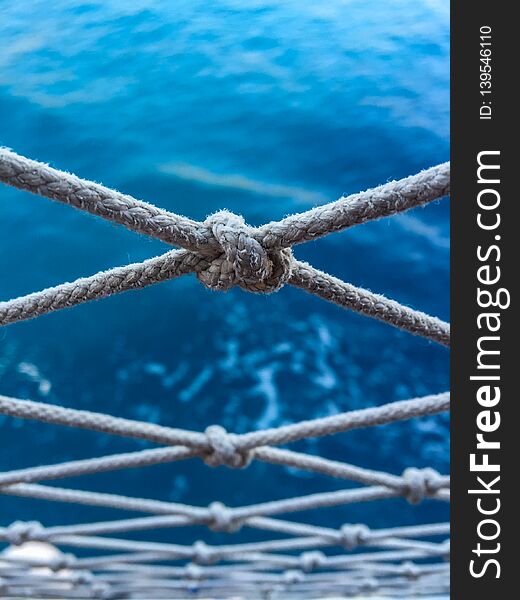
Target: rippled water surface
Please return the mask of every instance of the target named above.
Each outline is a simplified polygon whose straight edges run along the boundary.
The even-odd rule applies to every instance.
[[[178,2],[142,0],[93,2],[33,1],[0,3],[0,144],[198,220],[221,207],[242,213],[250,224],[259,224],[416,171],[448,159],[448,2],[429,0],[295,2],[255,1]],[[192,276],[14,325],[0,332],[0,390],[5,394],[199,430],[214,422],[241,432],[442,391],[448,387],[447,350],[289,288],[265,298],[234,290],[226,294],[206,292]],[[163,252],[163,245],[62,205],[2,187],[0,191],[0,298],[5,299]],[[445,200],[404,215],[369,224],[296,248],[296,255],[339,277],[448,319],[449,204]],[[346,487],[348,483],[259,463],[244,471],[210,470],[197,460],[180,463],[67,480],[64,485],[205,505],[215,498],[236,505]],[[441,416],[295,444],[293,448],[396,473],[411,465],[448,470],[448,419]],[[139,442],[4,418],[1,424],[0,462],[2,470],[142,448]],[[401,499],[302,513],[301,518],[331,526],[361,521],[378,526],[448,518],[446,508],[430,501],[414,508]],[[1,524],[17,519],[37,519],[48,524],[118,517],[115,511],[0,496]],[[194,538],[193,529],[157,532],[156,539],[185,542]],[[207,534],[207,541],[223,540],[216,534]]]

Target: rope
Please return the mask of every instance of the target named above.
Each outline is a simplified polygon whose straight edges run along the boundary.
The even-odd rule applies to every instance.
[[[211,230],[213,221],[202,224],[156,207],[105,187],[16,154],[6,148],[0,148],[0,181],[8,185],[73,206],[79,209],[123,225],[130,229],[180,247],[210,255],[221,248]],[[450,191],[450,163],[444,163],[401,180],[389,182],[379,187],[345,197],[323,206],[264,225],[255,232],[254,237],[265,249],[286,248],[362,223],[408,210],[448,195]]]
[[[241,217],[226,211],[215,212],[203,224],[167,212],[109,189],[20,156],[6,149],[0,149],[0,180],[15,187],[40,194],[124,225],[131,229],[182,247],[193,252],[171,252],[144,262],[117,268],[0,304],[0,325],[5,325],[132,289],[140,288],[185,274],[194,272],[206,288],[225,291],[237,285],[247,291],[267,293],[276,291],[288,283],[336,304],[445,345],[449,345],[449,325],[435,318],[401,305],[384,297],[343,282],[294,259],[289,247],[357,224],[406,210],[438,199],[449,192],[449,164],[445,163],[399,181],[392,182],[256,229],[249,227]]]
[[[279,516],[331,507],[398,498],[411,504],[449,500],[449,477],[429,468],[407,467],[398,475],[275,446],[438,414],[449,410],[449,393],[441,393],[239,434],[214,424],[199,432],[0,395],[0,414],[145,441],[160,447],[0,472],[0,494],[135,512],[145,516],[47,527],[37,521],[12,523],[0,528],[0,542],[22,548],[31,543],[52,544],[53,552],[46,558],[6,551],[0,555],[0,595],[15,598],[93,599],[174,598],[206,595],[228,598],[238,595],[265,600],[319,597],[326,593],[348,596],[370,593],[399,598],[442,593],[448,590],[449,523],[432,523],[376,529],[357,523],[344,523],[334,528],[287,520]],[[208,289],[225,291],[237,286],[249,292],[272,293],[289,284],[337,305],[446,346],[450,344],[450,325],[436,318],[340,280],[294,258],[291,247],[374,219],[396,214],[433,201],[449,194],[449,163],[419,173],[256,228],[248,226],[242,217],[222,210],[200,223],[0,148],[0,182],[56,200],[180,248],[139,263],[116,268],[0,303],[0,326],[26,320],[61,309],[193,273]],[[210,467],[245,468],[255,461],[304,470],[355,483],[358,486],[230,508],[218,500],[202,506],[46,485],[40,482],[173,462],[198,458]],[[191,545],[110,537],[118,534],[196,526],[231,535],[246,527],[283,536],[244,543],[212,545],[197,539]],[[81,559],[57,548],[83,548]]]
[[[181,445],[197,449],[206,456],[206,462],[212,466],[223,464],[234,467],[243,465],[242,452],[269,445],[276,445],[289,443],[312,437],[320,437],[361,428],[393,423],[420,416],[432,415],[448,411],[450,405],[449,392],[390,403],[381,406],[366,408],[264,430],[260,430],[243,434],[229,434],[221,426],[213,426],[202,433],[131,420],[90,411],[67,408],[41,402],[22,400],[0,395],[0,414],[67,426],[138,439],[160,444]]]
[[[436,317],[432,317],[422,312],[411,309],[383,296],[352,285],[316,269],[305,263],[297,262],[293,267],[290,283],[294,286],[339,306],[376,319],[413,334],[418,335],[445,346],[450,346],[450,326]]]
[[[4,325],[38,317],[51,312],[126,291],[143,288],[159,282],[169,280],[194,271],[197,264],[208,264],[197,255],[182,251],[171,251],[163,255],[147,260],[141,263],[128,265],[101,272],[93,276],[78,279],[71,283],[66,283],[34,293],[6,302],[0,302],[0,325]]]

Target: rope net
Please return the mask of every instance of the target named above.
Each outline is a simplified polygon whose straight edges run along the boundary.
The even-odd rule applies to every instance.
[[[291,513],[400,497],[414,505],[426,500],[449,502],[449,477],[431,469],[406,468],[402,474],[393,474],[291,450],[283,446],[302,440],[442,413],[449,410],[449,393],[445,392],[242,434],[228,432],[218,424],[199,432],[0,395],[0,414],[150,442],[159,447],[0,472],[0,494],[143,513],[136,517],[60,526],[45,526],[38,522],[15,522],[0,528],[0,542],[8,546],[0,555],[0,597],[89,599],[240,598],[410,597],[446,594],[449,588],[449,523],[433,523],[377,529],[354,523],[339,523],[336,529],[285,519]],[[0,149],[0,180],[9,185],[67,204],[180,248],[136,264],[130,264],[0,303],[0,325],[6,325],[128,290],[136,289],[191,273],[208,289],[225,291],[236,285],[249,292],[272,293],[289,284],[340,306],[384,322],[447,347],[451,331],[447,323],[372,292],[351,285],[294,258],[292,247],[328,234],[429,203],[449,194],[449,163],[445,163],[413,175],[256,228],[248,226],[240,216],[220,210],[200,223],[18,155],[7,149]],[[72,477],[171,462],[196,458],[213,468],[245,469],[253,460],[289,467],[361,484],[355,487],[231,508],[216,500],[206,507],[62,487],[42,483]],[[231,535],[244,528],[266,531],[274,538],[257,542],[210,545],[199,539],[188,545],[123,538],[120,534],[197,525]],[[62,548],[81,550],[77,555],[63,552]]]

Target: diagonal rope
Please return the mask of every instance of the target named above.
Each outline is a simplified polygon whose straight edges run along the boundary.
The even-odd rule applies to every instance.
[[[0,180],[7,184],[61,201],[91,213],[125,225],[129,228],[190,250],[195,253],[170,253],[136,264],[117,268],[13,300],[0,303],[0,326],[39,316],[50,312],[132,289],[140,288],[195,271],[205,286],[224,290],[223,276],[226,281],[225,286],[237,284],[251,291],[274,291],[287,282],[338,305],[377,319],[444,345],[449,345],[449,325],[440,320],[363,289],[347,284],[287,255],[269,253],[370,220],[404,211],[439,198],[449,193],[449,164],[445,163],[399,181],[392,182],[256,229],[246,226],[240,218],[225,212],[215,214],[204,223],[199,223],[160,209],[109,189],[0,148]],[[275,263],[282,261],[275,269],[276,275],[269,285],[264,284]],[[252,254],[249,262],[241,257],[244,252]],[[237,272],[229,279],[231,267]],[[227,258],[222,260],[222,250]]]
[[[290,284],[322,299],[366,316],[371,317],[413,334],[420,336],[445,346],[450,346],[450,325],[439,319],[405,306],[393,300],[367,290],[342,281],[305,263],[295,261],[290,280]]]
[[[31,541],[93,550],[96,554],[80,558],[59,552],[47,559],[9,553],[0,556],[0,595],[16,598],[92,599],[141,598],[185,598],[187,593],[228,597],[238,594],[251,598],[314,598],[324,591],[349,596],[377,593],[397,598],[447,592],[449,540],[431,541],[449,533],[449,523],[403,526],[374,530],[362,524],[345,523],[337,529],[281,519],[278,515],[400,497],[413,504],[426,500],[449,501],[449,477],[430,469],[407,468],[398,475],[272,446],[449,411],[448,392],[371,407],[263,430],[234,434],[215,424],[197,432],[0,395],[0,414],[148,441],[162,447],[0,472],[0,494],[144,513],[150,516],[48,527],[36,522],[16,522],[0,529],[0,539],[17,547]],[[119,267],[0,304],[0,326],[33,318],[53,311],[193,273],[206,288],[225,291],[236,285],[250,292],[273,293],[288,283],[330,302],[449,347],[449,324],[385,297],[351,285],[293,258],[291,247],[361,223],[409,210],[449,194],[450,164],[445,163],[422,172],[256,228],[249,227],[241,217],[222,210],[200,223],[0,148],[0,182],[56,200],[181,248],[136,264]],[[215,501],[207,507],[44,485],[37,482],[179,461],[198,457],[211,467],[245,468],[254,460],[313,472],[364,485],[231,508]],[[232,533],[246,527],[290,537],[212,546],[200,540],[191,545],[107,537],[114,534],[203,525],[217,532]],[[343,553],[331,555],[316,549],[342,547]],[[189,561],[183,566],[170,566],[168,562]],[[52,571],[33,568],[43,565]]]
[[[319,437],[366,427],[387,424],[420,416],[433,415],[449,410],[449,392],[390,403],[380,406],[361,409],[269,429],[240,434],[228,434],[225,430],[220,433],[226,441],[232,443],[236,451],[248,451],[262,446],[284,444],[311,437]],[[215,450],[207,434],[112,416],[90,411],[67,408],[41,402],[21,400],[0,395],[0,413],[14,417],[37,420],[45,422],[145,440],[159,444],[182,445],[210,453]]]
[[[156,514],[178,515],[199,520],[203,522],[212,520],[212,515],[207,508],[143,498],[132,497],[101,492],[95,492],[35,484],[15,484],[2,488],[2,494],[68,503],[76,503],[82,505]],[[335,506],[402,497],[407,493],[403,491],[393,490],[383,486],[366,487],[326,492],[233,508],[232,518],[240,522],[251,517],[269,516]],[[441,489],[432,493],[429,497],[434,500],[449,501],[449,490]]]
[[[67,283],[63,284],[8,301],[0,302],[0,326],[38,317],[59,310],[127,291],[144,288],[150,285],[177,278],[185,274],[200,272],[208,268],[208,260],[197,254],[181,251],[171,251],[160,256],[135,264],[118,267]],[[383,296],[341,281],[304,263],[295,260],[288,283],[339,306],[346,308],[447,346],[450,340],[450,329],[448,324],[436,318],[402,305]]]
[[[220,250],[208,227],[195,221],[169,212],[110,189],[19,155],[6,148],[0,148],[0,181],[8,185],[65,203],[87,212],[121,224],[132,230],[149,235],[170,244],[205,253]],[[443,163],[412,176],[342,198],[334,202],[265,225],[257,229],[254,237],[267,248],[285,248],[368,221],[402,212],[448,195],[450,191],[450,163]]]
[[[82,278],[8,301],[0,303],[0,326],[38,317],[48,313],[131,290],[140,289],[159,282],[170,280],[195,271],[198,265],[207,265],[208,261],[194,253],[173,250],[160,256],[149,259],[142,262],[114,268],[88,277]]]

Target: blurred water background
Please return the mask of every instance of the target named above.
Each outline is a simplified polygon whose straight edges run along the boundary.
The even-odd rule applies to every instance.
[[[447,0],[395,0],[310,2],[263,0],[242,1],[94,0],[0,2],[0,144],[198,220],[223,207],[239,213],[254,225],[396,178],[401,178],[448,159],[449,12]],[[234,290],[226,294],[209,293],[192,277],[188,277],[7,327],[0,332],[0,390],[4,394],[198,430],[216,422],[237,433],[443,391],[449,387],[447,350],[289,288],[266,298]],[[0,191],[0,298],[7,299],[111,267],[145,259],[164,251],[164,245],[56,203],[3,187]],[[445,200],[398,217],[368,224],[296,248],[295,255],[341,278],[446,319],[449,315],[449,206]],[[199,459],[186,462],[67,480],[60,485],[205,505],[216,499],[235,506],[350,486],[347,482],[258,463],[243,471],[206,468]],[[398,474],[407,466],[448,468],[448,418],[439,416],[295,444],[293,448]],[[0,466],[4,470],[144,448],[136,441],[5,418],[0,420]],[[403,500],[389,500],[295,515],[300,519],[337,527],[344,522],[365,522],[374,527],[447,519],[447,507],[430,501],[413,508]],[[115,511],[0,496],[1,525],[17,519],[37,519],[48,525],[119,517]],[[156,532],[155,539],[189,543],[198,536],[215,543],[226,536],[189,528]],[[259,539],[263,535],[244,530],[236,539]]]

